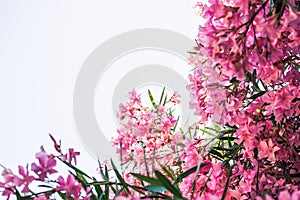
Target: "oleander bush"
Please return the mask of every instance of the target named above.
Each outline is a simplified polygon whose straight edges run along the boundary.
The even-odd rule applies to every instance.
[[[30,165],[20,166],[18,172],[12,172],[9,168],[4,168],[0,185],[2,196],[9,198],[42,200],[59,198],[79,200],[134,199],[191,199],[204,200],[263,199],[296,200],[300,199],[300,116],[300,72],[300,0],[210,0],[207,4],[197,3],[205,23],[199,27],[199,32],[195,46],[190,52],[189,62],[192,68],[187,87],[191,95],[190,106],[198,117],[199,121],[184,128],[179,125],[180,116],[176,116],[176,107],[180,102],[180,93],[168,94],[164,88],[160,97],[155,97],[148,91],[151,105],[143,105],[140,95],[134,89],[128,93],[128,101],[121,104],[118,113],[120,125],[117,136],[112,139],[112,143],[116,148],[122,162],[122,169],[118,170],[112,161],[107,164],[99,161],[99,178],[92,177],[76,167],[76,157],[80,154],[73,149],[63,152],[60,144],[51,136],[56,153],[47,153],[43,147],[36,155],[37,161]],[[70,169],[67,175],[60,174],[55,167],[58,162],[62,162]],[[36,184],[40,190],[36,192],[31,189]],[[58,178],[54,179],[54,173]]]

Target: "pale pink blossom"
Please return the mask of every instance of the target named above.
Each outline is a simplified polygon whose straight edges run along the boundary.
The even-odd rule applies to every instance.
[[[261,141],[259,146],[258,147],[258,154],[260,158],[268,158],[269,161],[274,162],[276,161],[275,152],[279,150],[280,149],[279,147],[274,145],[271,138],[267,141],[269,142],[263,141]]]

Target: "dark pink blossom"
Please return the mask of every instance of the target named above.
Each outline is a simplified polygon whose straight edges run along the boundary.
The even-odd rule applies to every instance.
[[[66,180],[61,176],[57,179],[59,186],[56,187],[56,190],[59,191],[66,192],[66,196],[69,198],[71,197],[77,199],[80,197],[80,193],[82,189],[82,188],[81,184],[78,183],[74,177],[74,176],[69,174]]]
[[[18,186],[17,176],[14,174],[13,173],[11,169],[6,169],[2,172],[1,176],[2,175],[4,179],[4,182],[0,182],[0,188],[3,188],[2,196],[6,196],[7,198],[7,200],[11,197],[10,196],[15,194],[15,187]]]
[[[69,163],[71,164],[71,163],[74,159],[75,166],[77,163],[77,158],[76,157],[80,155],[80,152],[75,152],[73,148],[69,148],[69,151],[67,157]]]
[[[39,163],[38,164],[34,163],[31,164],[31,168],[38,176],[40,180],[45,180],[43,179],[47,178],[48,174],[52,174],[57,172],[54,168],[56,165],[56,161],[54,155],[50,154],[49,156],[44,150],[42,146],[41,149],[41,151],[37,153],[36,154],[36,158],[37,158]]]
[[[21,192],[26,193],[30,192],[29,191],[29,186],[36,178],[33,176],[29,174],[28,165],[27,163],[25,170],[23,166],[19,166],[19,174],[23,177],[21,178],[17,177],[16,180],[18,184],[16,185],[20,186],[24,186],[24,187]]]

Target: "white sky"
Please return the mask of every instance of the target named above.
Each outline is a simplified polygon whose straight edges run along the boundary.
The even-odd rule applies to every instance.
[[[95,173],[97,163],[87,152],[84,148],[77,133],[73,118],[73,94],[74,84],[81,66],[89,54],[103,42],[113,36],[123,32],[141,28],[160,28],[172,30],[183,34],[191,38],[196,38],[199,21],[192,8],[193,0],[154,0],[150,1],[142,0],[111,0],[105,1],[101,0],[95,1],[87,0],[83,1],[75,0],[12,0],[6,1],[0,0],[0,92],[1,96],[0,103],[0,163],[15,170],[18,164],[23,164],[34,162],[34,154],[39,150],[39,146],[43,143],[47,151],[54,150],[47,133],[51,133],[58,138],[62,139],[63,147],[73,147],[80,151],[79,166],[91,173]]]

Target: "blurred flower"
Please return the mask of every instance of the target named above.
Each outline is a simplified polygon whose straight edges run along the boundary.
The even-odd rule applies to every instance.
[[[54,168],[56,165],[56,161],[54,155],[51,154],[49,155],[45,152],[43,147],[41,147],[41,151],[37,153],[36,154],[36,158],[37,158],[39,162],[38,164],[34,163],[31,164],[31,168],[38,176],[40,180],[43,180],[48,177],[47,176],[48,174],[52,174],[57,172]]]

